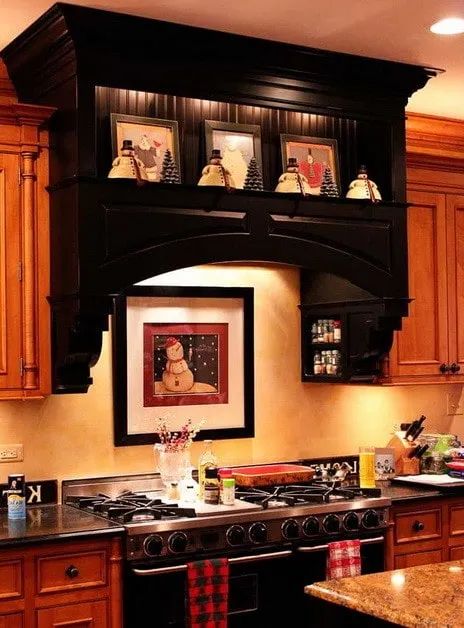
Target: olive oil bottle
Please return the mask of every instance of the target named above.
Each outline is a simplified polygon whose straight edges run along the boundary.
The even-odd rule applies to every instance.
[[[198,469],[199,498],[200,500],[204,499],[205,471],[208,466],[218,467],[218,462],[217,457],[214,453],[212,449],[213,440],[205,440],[205,449],[199,458]]]

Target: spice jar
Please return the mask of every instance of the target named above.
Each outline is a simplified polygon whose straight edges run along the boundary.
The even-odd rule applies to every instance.
[[[208,466],[205,470],[204,496],[204,503],[211,504],[215,505],[219,503],[219,489],[218,468],[214,466]]]

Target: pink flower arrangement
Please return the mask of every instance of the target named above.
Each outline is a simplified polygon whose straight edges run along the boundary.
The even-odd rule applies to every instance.
[[[156,431],[159,437],[161,445],[163,446],[165,451],[177,452],[187,449],[191,446],[193,440],[200,430],[202,425],[206,422],[202,419],[198,424],[194,425],[191,419],[188,419],[186,423],[177,431],[170,431],[167,425],[166,420],[162,418],[158,418],[158,425]]]

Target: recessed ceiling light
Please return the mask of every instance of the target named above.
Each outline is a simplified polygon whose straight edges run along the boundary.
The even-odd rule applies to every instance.
[[[452,35],[464,33],[464,19],[462,18],[453,17],[449,18],[443,19],[433,24],[430,29],[433,33],[443,35]]]

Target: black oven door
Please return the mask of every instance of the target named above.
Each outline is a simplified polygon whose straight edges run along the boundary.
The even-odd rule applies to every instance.
[[[296,586],[294,564],[294,555],[291,548],[230,557],[229,604],[228,628],[256,628],[262,626],[286,626],[298,597],[298,590]],[[187,624],[187,585],[185,564],[159,568],[133,568],[128,565],[125,584],[125,628],[141,628],[146,626],[185,628]]]

